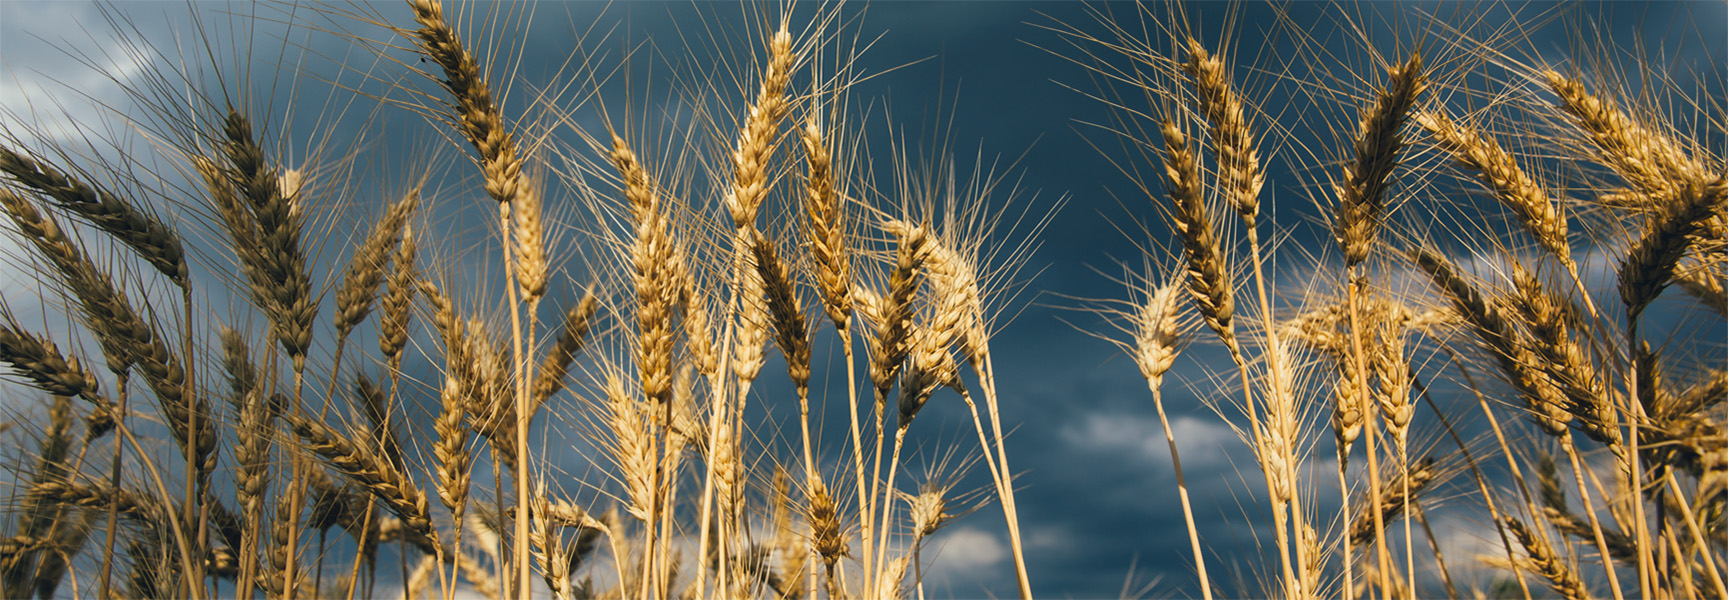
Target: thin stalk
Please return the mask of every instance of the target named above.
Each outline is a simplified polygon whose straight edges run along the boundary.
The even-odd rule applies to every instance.
[[[1676,564],[1673,570],[1678,572],[1680,589],[1684,592],[1686,600],[1697,600],[1697,583],[1694,579],[1690,565],[1682,565]],[[1672,551],[1676,556],[1686,556],[1685,552],[1680,549],[1680,545],[1672,529],[1665,529],[1662,536],[1664,547],[1664,552]],[[1675,597],[1674,593],[1670,590],[1669,597]]]
[[[1245,220],[1246,229],[1258,300],[1264,323],[1269,348],[1278,348],[1277,328],[1275,321],[1263,266],[1264,262],[1253,218]],[[1285,468],[1284,477],[1290,487],[1290,519],[1295,520],[1300,518],[1301,513],[1294,456],[1284,456],[1282,462]],[[1281,352],[1268,352],[1267,357],[1272,363],[1267,372],[1274,374],[1284,373],[1275,362],[1282,359]],[[1304,545],[1298,542],[1295,546],[1295,565],[1306,565]],[[1171,445],[1174,459],[1174,441]],[[1248,381],[1244,375],[1245,389]],[[1288,578],[1292,573],[1286,572]],[[1165,426],[1168,435],[1167,422]]]
[[[1022,600],[1030,600],[1032,596],[1024,555],[1012,482],[1012,477],[1006,457],[994,376],[993,360],[990,354],[985,353],[983,364],[985,368],[981,373],[981,384],[984,389],[987,408],[991,418],[998,460],[1000,464],[1002,485],[998,491],[1002,500],[1009,530],[1012,552],[1015,563],[1020,595]]]
[[[1149,381],[1148,386],[1153,396],[1155,405],[1169,448],[1186,526],[1202,589],[1204,600],[1212,600],[1212,593],[1186,484],[1177,446],[1162,400],[1160,382]]]
[[[1427,519],[1425,511],[1421,510],[1419,504],[1415,499],[1410,497],[1406,491],[1406,497],[1412,518],[1419,521],[1424,531],[1435,557],[1438,569],[1449,598],[1460,598],[1448,568],[1445,562],[1441,548]]]
[[[980,441],[981,449],[987,450],[990,446],[989,439],[986,435],[975,403],[969,392],[962,392],[961,395],[972,415],[975,429]],[[993,484],[999,489],[1004,485],[1003,477],[995,460],[988,460],[984,462],[989,470],[993,480]]]
[[[803,446],[803,455],[806,481],[818,476],[813,457],[809,421],[809,391],[807,386],[799,386],[797,392],[800,404],[800,422]]]
[[[875,420],[876,442],[873,448],[873,459],[870,471],[870,501],[864,508],[865,522],[872,522],[875,518],[876,502],[880,497],[880,466],[885,445],[884,415],[886,408],[886,392],[878,387],[874,390],[875,404]],[[865,568],[861,569],[865,593],[872,593],[876,559],[874,545],[867,545],[865,549]],[[878,531],[882,538],[887,538],[887,531]],[[883,510],[888,510],[884,505]]]
[[[291,515],[289,519],[288,539],[286,544],[289,549],[286,557],[284,571],[288,580],[284,593],[286,600],[294,600],[296,589],[294,582],[298,578],[297,561],[299,548],[300,520],[305,483],[304,455],[291,447],[292,456],[291,463],[290,506]],[[304,369],[301,361],[295,361],[293,411],[296,418],[301,417],[304,382]]]
[[[1647,597],[1656,590],[1654,580],[1658,573],[1649,553],[1649,534],[1643,504],[1643,489],[1642,472],[1639,455],[1640,424],[1647,416],[1643,409],[1641,385],[1646,385],[1639,379],[1636,365],[1623,369],[1627,376],[1627,389],[1631,390],[1627,398],[1630,433],[1627,453],[1628,469],[1627,474],[1630,489],[1637,490],[1633,508],[1636,525],[1634,529],[1637,536],[1640,574],[1640,591]],[[1637,357],[1639,340],[1639,318],[1628,313],[1627,357]],[[1666,522],[1658,518],[1658,526],[1666,530]]]
[[[320,529],[317,542],[318,554],[315,560],[313,589],[321,591],[322,587],[323,562],[325,557],[326,547],[327,529]]]
[[[188,462],[186,498],[188,515],[188,521],[192,520],[192,510],[196,510],[199,527],[195,541],[197,556],[203,557],[208,543],[208,509],[205,503],[194,501],[204,496],[207,484],[202,465],[195,465],[199,426],[196,394],[197,390],[195,371],[197,361],[194,355],[192,316],[193,308],[190,286],[181,286],[183,316],[182,331],[184,359],[184,380],[182,391],[188,409]],[[189,572],[191,587],[198,588],[199,594],[203,593],[205,561],[201,559],[195,562],[195,571]]]
[[[1605,353],[1614,360],[1616,366],[1628,375],[1628,389],[1634,390],[1627,399],[1630,432],[1624,467],[1633,489],[1642,489],[1639,444],[1639,422],[1643,416],[1637,390],[1637,373],[1635,368],[1627,368],[1630,361],[1629,356],[1636,356],[1635,347],[1628,347],[1629,354],[1623,355],[1605,350],[1615,346],[1605,340],[1610,330],[1582,278],[1578,266],[1570,256],[1561,256],[1561,261],[1596,325],[1596,331],[1602,332],[1599,339]],[[1636,537],[1640,593],[1641,597],[1650,597],[1654,592],[1655,566],[1649,553],[1651,545],[1642,499],[1633,503],[1634,522],[1633,533]],[[1637,344],[1637,319],[1629,319],[1628,344]]]
[[[1708,567],[1705,571],[1709,576],[1718,598],[1728,598],[1728,586],[1724,582],[1716,561],[1709,549],[1708,543],[1702,535],[1702,530],[1690,505],[1685,498],[1671,468],[1666,474],[1666,481],[1680,507],[1688,531],[1693,541]],[[1684,561],[1690,562],[1688,552]],[[1689,569],[1680,569],[1684,572]]]
[[[459,559],[451,559],[452,569],[447,577],[442,565],[446,562],[442,545],[435,547],[437,566],[434,571],[438,573],[441,598],[448,600],[453,598],[455,581],[459,567]],[[454,552],[459,554],[461,550],[460,543],[460,524],[457,523],[457,538],[452,547]],[[406,587],[406,578],[403,585]],[[406,557],[405,551],[402,557]]]
[[[353,600],[353,596],[359,576],[360,565],[368,549],[367,541],[371,526],[375,504],[369,497],[363,517],[359,540],[357,542],[356,555],[350,570],[348,580],[345,587],[344,596],[345,600]],[[405,553],[400,562],[406,565],[407,559]],[[404,582],[408,581],[404,577]]]
[[[1282,502],[1278,498],[1274,488],[1273,473],[1262,470],[1266,480],[1269,503],[1273,511],[1276,543],[1279,550],[1283,581],[1287,583],[1295,580],[1295,573],[1291,565],[1289,519]],[[1246,409],[1254,443],[1258,445],[1261,438],[1261,428],[1257,406],[1253,398],[1250,383],[1250,375],[1239,347],[1231,345],[1231,354],[1243,384],[1244,405]],[[1284,585],[1286,600],[1296,600],[1295,589],[1288,585]]]
[[[506,552],[503,545],[505,538],[502,531],[498,531],[496,546],[498,560],[495,566],[495,575],[499,583],[501,597],[510,597],[509,591],[514,581],[509,575],[510,554]],[[498,450],[494,447],[492,466],[494,478],[494,493],[497,522],[501,529],[506,522],[504,507],[505,503],[502,480],[502,459]]]
[[[657,458],[650,476],[651,493],[647,516],[643,520],[645,529],[640,597],[644,600],[654,599],[652,592],[656,590],[654,563],[656,559],[656,527],[661,508],[660,503],[661,486],[660,481],[666,448],[661,445],[660,435],[664,428],[660,427],[660,431],[654,431],[649,435],[650,455]],[[656,419],[655,425],[662,424]],[[657,403],[658,399],[651,399]]]
[[[615,574],[619,583],[618,589],[620,597],[627,596],[628,590],[624,589],[625,575],[625,563],[628,559],[628,551],[622,547],[622,541],[619,536],[622,532],[610,528],[605,532],[608,538],[610,548],[614,558],[613,562]],[[621,521],[610,524],[622,529]]]
[[[108,511],[109,522],[105,535],[105,542],[98,591],[98,598],[110,598],[109,588],[118,520],[118,505],[111,502]],[[116,427],[121,426],[126,418],[128,397],[127,386],[129,376],[125,373],[117,373],[117,402]],[[110,489],[119,489],[123,459],[122,437],[117,435],[114,440],[114,456],[110,472]],[[241,573],[243,581],[238,596],[241,600],[250,600],[251,586],[252,580],[246,576],[254,564],[249,557],[242,557]]]
[[[1379,589],[1386,594],[1390,584],[1387,576],[1390,559],[1385,543],[1383,518],[1379,507],[1381,503],[1376,440],[1378,427],[1373,419],[1365,414],[1365,451],[1368,462],[1368,472],[1370,480],[1371,508],[1375,530],[1376,573]],[[1368,367],[1362,344],[1359,319],[1360,301],[1356,285],[1357,267],[1351,264],[1347,269],[1347,283],[1351,337],[1350,341],[1357,365],[1359,398],[1367,399],[1372,397],[1367,382]]]
[[[525,596],[531,590],[532,576],[529,560],[529,523],[528,506],[531,472],[528,439],[531,417],[529,413],[532,367],[524,351],[524,336],[532,344],[536,299],[526,300],[529,322],[523,322],[515,278],[514,266],[515,258],[511,249],[511,228],[510,204],[500,204],[500,233],[512,334],[515,386],[515,442],[516,466],[514,476],[517,509],[515,513],[515,538],[511,541],[518,579],[517,594]]]
[[[883,491],[887,496],[883,498],[880,532],[883,534],[879,542],[880,546],[876,556],[877,563],[872,566],[874,571],[880,574],[886,568],[888,551],[887,544],[891,536],[888,535],[888,523],[893,504],[892,499],[899,457],[901,453],[906,432],[909,428],[909,423],[904,423],[896,426],[896,433],[892,456],[889,462],[890,467]],[[897,595],[886,589],[876,590],[875,595],[879,597],[892,597]],[[876,585],[881,586],[887,583],[879,581]]]
[[[1593,507],[1593,501],[1583,479],[1583,469],[1578,450],[1570,439],[1570,435],[1560,437],[1561,443],[1571,462],[1574,476],[1586,514],[1589,519],[1611,590],[1616,600],[1624,600],[1613,563],[1608,551],[1601,525]]]
[[[868,506],[866,494],[866,483],[864,469],[864,452],[858,415],[858,400],[856,374],[856,362],[854,354],[854,342],[850,330],[851,316],[848,314],[846,321],[838,327],[843,343],[843,351],[847,365],[849,423],[854,451],[853,456],[860,506],[861,511]],[[865,548],[871,547],[873,530],[870,521],[866,519],[862,526],[862,538]],[[831,569],[828,575],[832,586],[833,574]],[[974,407],[974,419],[976,423],[976,411]],[[810,594],[816,593],[813,587]],[[980,437],[982,442],[982,432],[980,428]]]
[[[663,402],[658,405],[660,415],[659,424],[660,435],[666,437],[664,444],[660,444],[658,436],[655,443],[658,447],[655,451],[657,458],[653,474],[653,491],[650,515],[659,517],[661,526],[660,537],[668,537],[671,531],[669,517],[673,491],[670,482],[670,474],[665,467],[670,463],[669,457],[671,450],[670,429],[671,407],[669,403]],[[645,568],[651,577],[646,582],[653,593],[648,597],[659,598],[658,592],[662,590],[665,571],[656,561],[665,562],[670,554],[670,547],[661,552],[654,552],[654,560],[645,560]],[[658,540],[651,536],[647,541],[651,550]]]
[[[454,600],[455,586],[459,572],[459,565],[453,564],[447,581],[442,567],[437,569],[440,577],[444,600]],[[461,552],[461,536],[463,529],[462,523],[457,522],[453,524],[453,539],[452,546],[453,552]],[[442,546],[437,546],[437,551],[439,564],[442,565],[444,560]],[[405,542],[401,552],[405,561],[407,549]]]
[[[1403,520],[1404,526],[1406,557],[1407,587],[1413,595],[1415,591],[1415,572],[1411,516],[1407,514]],[[1410,493],[1409,482],[1410,477],[1407,439],[1396,439],[1402,477],[1402,494],[1406,501],[1414,506],[1415,502]]]
[[[711,449],[706,466],[701,504],[701,520],[699,537],[698,564],[696,585],[695,589],[700,593],[705,592],[708,569],[706,565],[712,527],[715,466]],[[712,440],[718,439],[718,433],[723,420],[721,413],[725,405],[724,396],[724,383],[721,379],[721,368],[717,368],[715,373],[708,378],[712,395],[709,410],[710,414],[707,439]]]
[[[1475,458],[1457,432],[1448,418],[1442,413],[1429,395],[1427,388],[1416,372],[1414,366],[1409,366],[1412,384],[1423,397],[1423,403],[1430,408],[1465,458],[1468,467],[1482,492],[1485,503],[1495,523],[1502,522],[1500,513],[1486,479]],[[1510,566],[1526,600],[1531,598],[1528,587],[1523,578],[1523,571],[1514,560]],[[1507,537],[1504,528],[1496,527],[1497,532],[1509,557],[1513,555],[1511,540]],[[1472,380],[1472,390],[1476,391]],[[1498,423],[1494,423],[1497,431]]]
[[[335,397],[339,381],[339,374],[344,355],[346,343],[346,337],[338,339],[333,355],[331,371],[325,397],[318,416],[320,422],[324,421]]]
[[[707,590],[706,583],[708,569],[706,565],[711,530],[716,530],[713,509],[715,474],[715,462],[711,451],[706,461],[702,500],[697,573],[696,589],[699,594]],[[712,440],[718,439],[720,429],[726,421],[724,414],[728,406],[726,393],[727,381],[724,375],[731,370],[726,367],[723,358],[718,362],[713,372],[707,377],[711,391],[710,414],[707,439]],[[730,357],[732,330],[735,321],[728,313],[721,343],[720,357]],[[720,589],[725,583],[717,576],[716,589]],[[735,310],[736,296],[734,291],[730,310]]]
[[[189,553],[191,546],[181,525],[179,518],[174,510],[163,510],[169,519],[179,551],[178,556],[183,570],[188,573],[193,572]],[[161,499],[165,502],[172,497],[153,461],[141,458],[140,462],[144,465]],[[147,456],[124,423],[119,421],[115,428],[133,448],[135,453],[141,457]],[[197,600],[200,596],[194,595],[191,600]],[[111,507],[116,503],[110,502]],[[195,593],[200,590],[193,589]]]
[[[1350,534],[1347,530],[1340,538],[1343,549],[1342,559],[1343,581],[1343,595],[1346,600],[1354,600],[1355,596],[1353,572],[1354,550]],[[1339,461],[1337,470],[1340,485],[1343,521],[1347,524],[1352,522],[1350,510],[1350,496],[1348,483],[1346,478],[1348,455],[1344,452],[1342,447],[1338,449]]]

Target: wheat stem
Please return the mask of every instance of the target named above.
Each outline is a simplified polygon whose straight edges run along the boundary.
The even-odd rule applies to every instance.
[[[1204,598],[1209,600],[1213,597],[1198,533],[1180,460],[1178,450],[1162,399],[1160,381],[1149,380],[1148,385],[1153,396],[1155,406],[1170,451],[1186,528],[1189,537]]]
[[[99,578],[98,597],[107,599],[118,523],[118,506],[110,505],[108,512],[109,523],[106,529],[101,574]],[[122,371],[116,374],[116,427],[121,427],[127,414],[127,404],[129,395],[127,391],[128,375]],[[109,485],[115,489],[119,488],[124,455],[121,436],[116,436],[114,440],[114,457],[111,464]],[[247,595],[249,586],[243,586],[240,597],[244,600],[250,600]]]
[[[1665,474],[1665,480],[1678,505],[1688,532],[1696,549],[1701,555],[1707,567],[1706,571],[1718,597],[1728,599],[1728,587],[1725,583],[1716,559],[1712,555],[1709,544],[1706,540],[1695,513],[1674,476],[1673,469],[1668,469]],[[1681,572],[1689,574],[1690,568],[1681,568]],[[1688,552],[1683,560],[1690,560]],[[1677,557],[1681,555],[1677,551]],[[1689,590],[1693,586],[1687,586]]]
[[[1366,426],[1365,446],[1370,482],[1371,505],[1368,509],[1373,515],[1378,585],[1382,593],[1390,593],[1387,575],[1390,561],[1384,539],[1384,525],[1379,509],[1381,505],[1378,461],[1376,443],[1378,426],[1371,421]],[[1362,323],[1359,315],[1361,311],[1356,272],[1357,267],[1353,265],[1347,267],[1350,336],[1351,352],[1356,359],[1358,398],[1365,400],[1371,397],[1367,379],[1368,368],[1362,342]]]

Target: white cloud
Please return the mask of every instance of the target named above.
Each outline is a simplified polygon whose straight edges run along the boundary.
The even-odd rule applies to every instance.
[[[1077,423],[1071,423],[1062,430],[1062,440],[1079,449],[1102,453],[1124,454],[1169,469],[1169,447],[1157,417],[1115,413],[1089,413]],[[1227,465],[1226,450],[1232,444],[1240,444],[1240,438],[1228,425],[1218,420],[1183,415],[1171,418],[1171,428],[1182,456],[1185,470],[1194,469],[1206,470]]]
[[[1004,564],[1009,556],[1007,546],[992,533],[971,527],[959,527],[937,537],[927,544],[922,556],[931,567],[931,574],[942,579],[949,574],[968,574],[955,581],[977,581],[976,574],[994,569]]]

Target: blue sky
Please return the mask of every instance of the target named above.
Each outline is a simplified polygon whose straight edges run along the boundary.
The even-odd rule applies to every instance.
[[[850,91],[863,136],[884,150],[893,131],[918,155],[952,154],[963,174],[977,162],[996,166],[1018,192],[1005,210],[1048,221],[1019,277],[1027,290],[1005,311],[994,339],[1011,464],[1015,467],[1032,581],[1039,596],[1096,598],[1161,577],[1153,596],[1186,596],[1196,593],[1167,451],[1143,379],[1117,348],[1086,333],[1109,331],[1096,316],[1074,310],[1085,299],[1125,299],[1118,260],[1138,268],[1142,246],[1173,244],[1155,206],[1099,151],[1122,158],[1114,138],[1094,125],[1111,122],[1108,106],[1088,96],[1099,85],[1080,64],[1080,48],[1051,28],[1105,34],[1087,6],[1076,2],[981,2],[850,4],[842,14],[862,17],[847,27],[875,41],[856,67],[874,76]],[[346,140],[362,134],[380,148],[426,148],[447,159],[465,151],[430,135],[419,117],[399,111],[368,121],[369,108],[350,106],[328,81],[367,88],[364,72],[398,78],[401,69],[336,36],[283,27],[279,21],[315,19],[308,11],[209,3],[123,2],[110,7],[126,30],[118,33],[91,4],[0,0],[0,102],[14,119],[27,114],[51,135],[81,145],[71,126],[123,138],[120,148],[142,149],[146,142],[91,106],[91,99],[133,113],[119,86],[141,80],[142,62],[130,59],[122,37],[166,47],[191,43],[190,9],[221,39],[234,39],[223,12],[256,10],[268,21],[255,27],[249,61],[225,54],[227,74],[250,73],[253,93],[276,112],[271,127],[291,133],[282,143],[304,151],[323,106],[347,111],[330,136]],[[1355,109],[1337,96],[1315,94],[1279,75],[1315,69],[1340,75],[1369,62],[1366,43],[1341,24],[1347,14],[1362,23],[1372,49],[1391,54],[1419,43],[1441,57],[1457,37],[1440,23],[1486,32],[1507,21],[1508,7],[1441,3],[1288,3],[1283,20],[1267,5],[1198,1],[1186,10],[1208,45],[1233,21],[1234,60],[1263,67],[1235,71],[1263,111],[1287,128],[1283,143],[1269,142],[1268,227],[1289,247],[1321,252],[1328,240],[1311,198],[1316,168],[1305,147],[1327,156],[1332,128],[1344,129]],[[529,6],[532,24],[493,40],[518,58],[510,106],[517,106],[564,69],[574,37],[594,23],[611,34],[588,49],[616,65],[626,47],[639,49],[608,91],[629,87],[644,111],[672,110],[680,100],[669,75],[705,72],[713,36],[740,31],[747,14],[734,4],[545,2]],[[1220,348],[1202,343],[1181,357],[1166,392],[1213,571],[1253,582],[1270,554],[1251,454],[1207,401],[1231,389],[1212,374],[1234,372]],[[1728,12],[1722,2],[1584,3],[1519,40],[1516,55],[1565,65],[1577,53],[1567,27],[1581,27],[1627,48],[1646,48],[1683,91],[1696,89],[1692,73],[1701,72],[1721,90]],[[964,518],[935,541],[933,596],[1010,596],[1014,591],[999,512],[993,507]],[[964,406],[941,395],[921,418],[918,443],[968,445]],[[1463,562],[1480,547],[1481,521],[1439,510],[1436,517]],[[0,287],[15,312],[34,315],[35,288],[18,264],[0,265]],[[1303,290],[1311,268],[1296,253],[1275,267],[1281,289]],[[1320,515],[1337,508],[1330,463],[1311,464]],[[1409,211],[1393,219],[1417,228],[1461,217]],[[405,7],[392,4],[367,7],[399,25],[410,23]],[[457,234],[450,249],[460,251],[465,217],[459,210],[439,216]],[[418,151],[377,158],[383,171],[413,163]],[[1531,22],[1556,13],[1539,3],[1515,8]],[[375,35],[376,29],[318,15],[317,22]],[[820,425],[823,431],[844,431],[844,412],[835,409]],[[584,472],[582,445],[575,441],[564,468]],[[1291,25],[1314,36],[1304,55],[1288,34]],[[1132,19],[1133,4],[1109,3],[1092,6]],[[600,122],[586,105],[573,114],[585,128]],[[839,359],[832,343],[818,346],[817,362]],[[989,485],[982,469],[973,469],[970,485]],[[1356,81],[1336,80],[1330,87],[1361,90]],[[568,302],[573,286],[565,285],[552,302]],[[340,249],[347,231],[333,232],[330,247]],[[118,152],[99,140],[88,151]],[[86,58],[66,55],[64,48],[83,48]],[[763,410],[793,406],[768,399]],[[788,392],[769,384],[764,396]]]

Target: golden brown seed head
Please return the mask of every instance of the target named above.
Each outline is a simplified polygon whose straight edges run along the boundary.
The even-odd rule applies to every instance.
[[[733,373],[743,382],[755,381],[764,361],[764,347],[767,342],[769,327],[769,310],[766,295],[766,288],[759,271],[754,267],[749,242],[740,232],[735,252],[735,276],[738,283],[738,319],[732,363]]]
[[[765,69],[758,94],[747,115],[733,157],[734,179],[725,199],[736,226],[741,229],[755,221],[758,207],[768,191],[768,162],[778,134],[777,127],[787,108],[786,91],[795,59],[790,33],[782,27],[769,41],[769,60]]]
[[[811,526],[812,546],[819,556],[831,567],[842,557],[848,555],[848,551],[835,501],[824,486],[819,482],[809,491],[807,507],[807,519]]]
[[[751,253],[757,274],[764,287],[766,304],[773,324],[775,341],[787,360],[790,377],[800,392],[807,390],[809,383],[811,350],[808,327],[794,282],[790,278],[790,272],[782,261],[772,243],[765,235],[752,229]]]
[[[380,286],[384,280],[384,268],[391,259],[390,248],[400,244],[410,218],[418,202],[419,195],[417,190],[411,192],[390,206],[375,225],[372,231],[351,258],[342,283],[337,289],[335,322],[339,339],[345,339],[355,326],[371,312]]]
[[[1170,213],[1183,246],[1187,275],[1187,289],[1203,319],[1234,352],[1235,347],[1233,289],[1226,260],[1203,199],[1198,158],[1181,129],[1174,120],[1165,120],[1160,127],[1166,148],[1163,156],[1166,187],[1173,207]]]
[[[522,185],[509,207],[513,229],[510,236],[514,246],[514,263],[517,281],[526,302],[536,301],[544,295],[546,290],[548,269],[542,221],[541,195],[534,186]]]
[[[846,240],[847,226],[844,211],[844,202],[837,191],[833,177],[831,155],[818,119],[813,116],[800,132],[808,168],[805,202],[811,248],[818,270],[817,281],[826,314],[836,327],[845,328],[849,326],[852,307],[850,250]]]
[[[1698,183],[1708,177],[1708,172],[1679,148],[1667,135],[1640,125],[1610,99],[1593,94],[1576,78],[1551,70],[1537,74],[1556,95],[1559,106],[1586,135],[1594,147],[1598,159],[1604,162],[1639,193],[1651,197],[1669,196],[1689,184]]]
[[[1728,201],[1728,178],[1719,176],[1706,182],[1685,183],[1675,201],[1660,207],[1650,216],[1644,233],[1623,258],[1619,267],[1619,290],[1630,317],[1634,319],[1672,283],[1675,270],[1686,250],[1694,244],[1697,235],[1704,231],[1709,221],[1721,214]]]
[[[1179,288],[1171,283],[1153,289],[1133,319],[1135,327],[1135,347],[1134,359],[1144,377],[1157,384],[1172,366],[1181,348]]]
[[[923,227],[891,222],[888,229],[899,239],[895,265],[890,274],[886,296],[859,294],[861,298],[873,298],[869,312],[876,325],[875,335],[871,339],[870,351],[871,359],[870,375],[878,391],[884,393],[891,388],[902,364],[911,350],[913,303],[929,252],[927,233]]]
[[[1571,261],[1566,220],[1555,207],[1546,190],[1520,167],[1515,159],[1491,138],[1486,138],[1467,126],[1459,125],[1442,112],[1435,110],[1421,110],[1415,116],[1415,121],[1428,132],[1438,146],[1450,154],[1458,164],[1475,173],[1483,186],[1493,193],[1503,206],[1510,209],[1541,246],[1563,261]]]
[[[0,172],[22,185],[40,192],[58,206],[76,215],[129,246],[157,270],[183,288],[187,285],[188,272],[181,240],[177,233],[154,217],[106,189],[93,186],[76,177],[70,176],[49,164],[9,147],[0,146]]]
[[[466,49],[454,30],[446,20],[439,0],[409,0],[419,27],[413,34],[419,50],[440,67],[445,77],[439,81],[450,94],[454,103],[451,123],[476,150],[488,194],[501,204],[511,204],[530,184],[522,176],[522,166],[513,137],[506,129],[501,113],[495,104],[483,73],[474,56]]]
[[[1335,186],[1337,205],[1333,230],[1335,239],[1344,251],[1347,264],[1355,265],[1365,261],[1385,217],[1385,196],[1390,185],[1392,172],[1399,162],[1399,155],[1404,144],[1402,131],[1408,112],[1427,85],[1420,54],[1413,54],[1405,63],[1390,69],[1387,85],[1378,95],[1374,103],[1364,109],[1360,115],[1358,132],[1353,142],[1354,157],[1345,168],[1342,181]]]
[[[1218,161],[1219,175],[1228,202],[1251,230],[1254,226],[1259,206],[1259,194],[1264,182],[1252,134],[1249,127],[1243,100],[1233,87],[1223,61],[1210,53],[1196,39],[1188,38],[1189,59],[1182,67],[1195,87],[1208,123]]]

